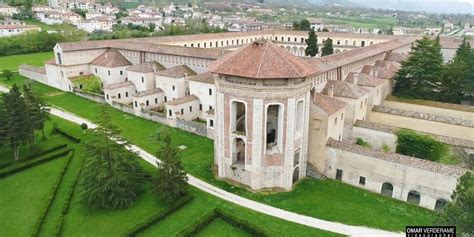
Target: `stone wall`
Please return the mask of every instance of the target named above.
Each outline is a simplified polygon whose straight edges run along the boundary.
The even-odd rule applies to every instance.
[[[442,103],[438,103],[428,102],[432,105],[417,104],[415,99],[413,102],[398,101],[392,100],[395,98],[389,98],[383,102],[383,106],[397,109],[409,111],[413,111],[430,114],[441,116],[446,117],[444,116],[455,118],[467,120],[474,120],[474,108],[467,106],[455,105]]]
[[[195,122],[193,121],[188,121],[180,119],[176,119],[175,123],[177,128],[193,133],[198,135],[207,137],[208,136],[207,131],[207,127],[206,123]]]
[[[434,209],[436,201],[441,199],[445,200],[449,200],[453,190],[456,187],[457,179],[464,174],[467,170],[453,166],[415,158],[394,153],[387,153],[366,148],[353,144],[332,140],[328,142],[328,161],[325,174],[331,178],[336,178],[337,170],[341,172],[341,181],[357,187],[363,188],[380,194],[383,183],[390,183],[393,187],[392,197],[406,202],[409,191],[417,191],[420,195],[420,200],[419,205],[429,209]],[[360,182],[363,177],[365,182]]]
[[[20,75],[21,75],[27,78],[45,83],[46,83],[47,78],[46,76],[46,72],[44,67],[35,67],[30,65],[26,65],[24,64],[20,66],[19,66],[18,70]]]
[[[355,139],[360,138],[369,143],[373,149],[382,150],[384,145],[388,147],[391,152],[393,152],[396,150],[397,142],[397,135],[392,132],[376,130],[376,129],[358,126],[354,125],[352,131],[352,138]]]
[[[402,110],[380,106],[375,106],[374,111],[370,112],[368,121],[375,123],[396,127],[412,129],[418,131],[426,133],[450,137],[467,140],[474,140],[474,121],[470,120],[466,120],[448,117],[422,113]]]
[[[99,103],[105,104],[107,103],[103,95],[87,92],[79,91],[81,90],[74,89],[73,92],[75,94],[82,97],[87,99],[92,100]]]

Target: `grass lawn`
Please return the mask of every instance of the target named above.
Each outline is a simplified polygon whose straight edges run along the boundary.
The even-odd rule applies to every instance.
[[[58,178],[58,174],[66,161],[64,158],[60,158],[32,168],[25,172],[22,172],[0,179],[0,204],[1,208],[0,215],[0,235],[5,236],[30,236],[45,206],[45,203],[54,185]]]
[[[0,71],[6,69],[13,70],[17,70],[20,65],[24,64],[28,64],[36,66],[43,66],[45,62],[49,60],[54,57],[52,52],[44,52],[40,53],[24,54],[20,55],[4,56],[0,57]]]
[[[239,229],[229,224],[223,220],[219,218],[217,218],[211,222],[207,227],[200,232],[199,232],[197,236],[200,237],[221,237],[224,232],[225,236],[234,237],[238,237],[251,236],[251,235],[242,230]]]
[[[224,189],[246,197],[288,210],[324,219],[355,225],[361,225],[396,231],[403,231],[406,225],[430,225],[435,217],[434,212],[403,202],[388,198],[332,180],[320,181],[308,179],[300,183],[294,191],[286,193],[268,194],[256,194],[231,185],[216,179],[212,173],[213,155],[213,141],[199,136],[176,129],[169,128],[173,141],[177,145],[183,145],[187,147],[182,153],[183,162],[187,172]],[[156,150],[154,138],[157,129],[164,126],[154,122],[130,115],[114,109],[111,114],[113,122],[122,130],[122,136],[142,148],[152,153]],[[45,95],[47,101],[66,110],[93,121],[97,121],[97,112],[96,103],[70,93],[59,92],[54,89],[38,83],[33,82],[33,89]],[[17,77],[7,83],[23,83],[25,79]]]

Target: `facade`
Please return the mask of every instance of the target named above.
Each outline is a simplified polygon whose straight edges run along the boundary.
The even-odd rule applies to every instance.
[[[55,59],[46,63],[44,70],[29,72],[27,66],[19,72],[34,79],[66,91],[74,90],[74,78],[80,75],[96,75],[103,85],[105,101],[137,115],[180,128],[194,127],[190,131],[199,131],[215,140],[215,167],[218,177],[247,187],[254,190],[272,189],[277,190],[291,190],[294,184],[307,175],[325,176],[382,194],[392,191],[390,196],[403,200],[412,199],[415,190],[421,197],[419,205],[434,209],[438,200],[449,200],[449,195],[455,187],[455,181],[465,170],[415,158],[388,154],[375,150],[353,149],[353,127],[360,122],[369,122],[392,89],[394,76],[417,37],[334,33],[320,32],[322,38],[332,37],[341,52],[329,56],[312,58],[298,57],[303,49],[306,32],[265,30],[253,32],[241,32],[132,39],[59,43],[54,47]],[[444,180],[442,185],[414,180],[416,169],[430,177]],[[411,180],[403,181],[398,174],[405,172]],[[384,167],[389,164],[394,172],[387,172]]]
[[[5,37],[22,34],[26,32],[33,31],[41,31],[41,28],[37,26],[32,25],[18,24],[1,25],[2,24],[0,20],[0,38],[1,37]]]

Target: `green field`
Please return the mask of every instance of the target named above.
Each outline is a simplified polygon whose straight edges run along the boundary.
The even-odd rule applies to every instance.
[[[396,231],[403,231],[406,225],[429,225],[433,223],[436,213],[411,204],[388,198],[332,180],[323,181],[310,179],[303,180],[292,192],[271,194],[257,194],[216,179],[212,171],[213,159],[213,144],[212,140],[176,129],[169,128],[173,141],[177,145],[186,145],[186,149],[182,151],[183,161],[186,171],[221,188],[248,198],[262,202],[291,211],[328,220],[331,220],[354,225],[361,225]],[[41,84],[30,81],[18,76],[10,81],[0,81],[5,84],[22,83],[32,83],[34,90],[44,95],[48,102],[92,121],[98,121],[96,103],[70,93],[61,92]],[[121,112],[114,109],[111,114],[114,123],[122,129],[122,136],[138,146],[154,154],[156,148],[154,142],[151,138],[156,134],[157,129],[163,126],[154,122]]]
[[[14,70],[18,69],[18,65],[19,66],[23,64],[28,64],[36,66],[43,66],[45,62],[53,58],[54,57],[52,52],[45,52],[41,53],[37,53],[27,54],[18,55],[6,56],[0,57],[0,71],[5,69]]]

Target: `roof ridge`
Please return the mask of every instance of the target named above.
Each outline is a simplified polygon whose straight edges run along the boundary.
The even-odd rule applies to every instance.
[[[264,52],[263,53],[260,59],[260,61],[256,74],[257,76],[257,78],[260,72],[261,67],[263,63],[263,59],[265,58],[265,55],[267,51],[268,44],[265,44]],[[251,43],[254,44],[256,43]]]

